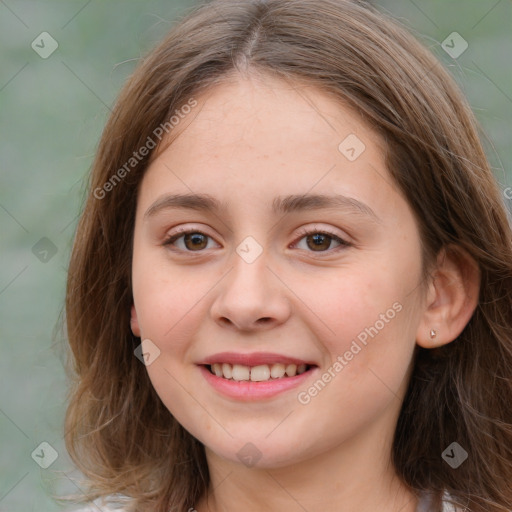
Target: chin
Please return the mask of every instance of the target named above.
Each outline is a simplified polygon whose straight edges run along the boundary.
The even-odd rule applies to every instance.
[[[272,440],[266,437],[267,434],[262,434],[258,437],[250,434],[246,436],[239,435],[234,439],[225,439],[221,442],[215,442],[210,439],[200,440],[205,446],[208,451],[215,456],[250,469],[274,469],[288,466],[308,458],[307,454],[303,451],[299,453],[296,446],[286,445],[290,440],[289,430],[283,439],[278,437]]]

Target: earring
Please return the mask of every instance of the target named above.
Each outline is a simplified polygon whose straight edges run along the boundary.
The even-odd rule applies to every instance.
[[[435,329],[431,329],[430,332],[430,338],[433,339],[437,336],[437,331]]]

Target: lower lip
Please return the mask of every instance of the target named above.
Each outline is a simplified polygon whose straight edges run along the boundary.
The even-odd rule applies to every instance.
[[[204,366],[200,366],[200,370],[208,383],[219,392],[229,397],[244,400],[257,400],[272,397],[278,394],[297,387],[300,385],[314,373],[317,367],[314,367],[299,375],[259,382],[247,381],[238,381],[226,379],[213,374]]]

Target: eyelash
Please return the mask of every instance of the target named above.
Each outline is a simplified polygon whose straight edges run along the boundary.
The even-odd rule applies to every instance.
[[[297,243],[305,237],[310,235],[317,234],[326,235],[340,244],[338,247],[324,251],[318,251],[319,254],[323,254],[335,252],[351,246],[352,244],[341,238],[328,230],[322,230],[305,228],[299,232],[299,239],[293,244]],[[171,246],[180,238],[188,234],[200,234],[210,238],[210,236],[196,229],[179,228],[177,233],[175,233],[165,240],[162,245],[167,246]],[[185,250],[184,252],[195,253],[199,253],[205,251],[204,250],[194,251]],[[317,251],[306,251],[309,252],[316,253]],[[182,251],[181,249],[177,249],[177,251]]]

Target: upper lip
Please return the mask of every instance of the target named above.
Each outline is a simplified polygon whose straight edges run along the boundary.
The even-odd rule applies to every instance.
[[[278,363],[285,364],[297,364],[295,365],[306,364],[311,366],[315,366],[317,365],[313,362],[294,357],[292,357],[281,354],[266,352],[259,352],[247,354],[231,352],[222,352],[207,357],[197,364],[208,365],[219,363],[223,363],[236,364],[248,366],[269,365]]]

